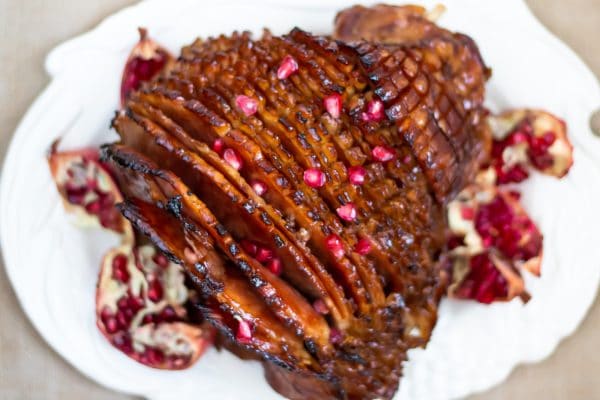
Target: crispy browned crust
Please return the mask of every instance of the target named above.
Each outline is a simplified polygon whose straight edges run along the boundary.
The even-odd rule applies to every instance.
[[[336,35],[347,43],[294,30],[281,38],[267,33],[258,41],[245,32],[196,42],[184,48],[179,61],[165,74],[131,95],[125,109],[112,122],[121,137],[121,144],[106,147],[103,155],[114,164],[128,201],[121,207],[125,216],[173,259],[181,264],[204,293],[203,313],[234,341],[235,317],[245,316],[257,322],[256,335],[247,347],[268,361],[265,374],[278,391],[293,399],[389,399],[395,394],[408,348],[425,344],[435,323],[438,303],[446,285],[437,260],[443,245],[444,203],[467,183],[480,160],[486,132],[482,125],[483,84],[488,73],[471,39],[443,30],[426,20],[422,8],[412,7],[394,10],[404,23],[391,29],[388,22],[373,23],[382,6],[370,10],[362,8],[338,15]],[[274,276],[238,244],[248,238],[273,249],[285,266],[281,277]],[[241,157],[244,167],[237,172],[210,148],[217,138]],[[381,123],[360,119],[368,101],[379,98],[385,103],[387,117]],[[326,173],[327,184],[315,190],[302,181],[304,169],[318,167]],[[336,121],[323,108],[323,98],[335,92],[342,96],[344,108]],[[275,73],[285,55],[292,55],[299,64],[298,72],[280,81]],[[241,94],[258,99],[258,113],[247,117],[236,106],[236,97]],[[348,166],[364,165],[368,172],[367,183],[359,187],[348,183]],[[384,163],[374,161],[371,152],[379,144],[395,148],[397,159]],[[340,236],[346,252],[339,260],[327,249],[324,241],[332,232]],[[350,201],[359,208],[356,222],[342,221],[334,210]],[[365,257],[352,250],[361,237],[372,241],[372,251]],[[202,256],[203,268],[186,260],[184,248],[192,246]],[[323,300],[331,311],[325,316],[316,313],[310,305],[316,300]],[[268,188],[263,197],[256,195],[249,182],[260,179]],[[383,45],[355,40],[363,38],[386,41]],[[340,331],[341,340],[330,341]]]

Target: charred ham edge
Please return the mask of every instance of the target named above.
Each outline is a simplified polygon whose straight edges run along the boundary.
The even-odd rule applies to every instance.
[[[194,139],[185,133],[183,129],[158,109],[146,104],[132,102],[129,106],[133,112],[151,119],[183,143],[191,150],[202,156],[205,160],[228,178],[230,182],[237,183],[237,188],[254,201],[258,205],[266,209],[275,226],[279,227],[291,243],[276,251],[278,256],[284,259],[287,258],[279,252],[296,251],[292,244],[298,248],[300,253],[305,259],[309,267],[318,278],[318,282],[314,282],[317,288],[313,297],[330,297],[333,303],[329,307],[338,326],[342,327],[346,326],[352,313],[351,308],[344,297],[343,293],[331,276],[325,269],[318,259],[307,250],[303,243],[299,241],[295,235],[287,229],[279,214],[272,209],[248,184],[246,180],[240,178],[240,174],[226,163],[204,143]],[[260,161],[249,165],[247,169],[251,170],[251,179],[261,179],[264,175],[252,174],[253,169],[262,167]],[[291,201],[291,196],[283,191],[282,197]],[[293,282],[297,285],[301,282]],[[290,203],[289,208],[294,206]],[[303,265],[299,264],[299,268]]]
[[[236,243],[230,235],[222,230],[218,231],[219,222],[228,227],[234,226],[226,223],[224,218],[217,220],[205,206],[204,208],[190,213],[197,218],[196,222],[207,224],[206,218],[211,220],[211,225],[203,225],[204,229],[208,230],[222,252],[227,255],[250,281],[256,282],[255,288],[265,299],[279,317],[287,324],[294,327],[299,334],[306,335],[307,339],[324,346],[329,342],[329,329],[321,315],[316,312],[309,303],[295,291],[255,260],[247,255],[240,245]],[[129,125],[121,125],[124,141],[129,144],[141,143],[147,140],[147,152],[154,155],[153,159],[162,160],[172,156],[162,148],[156,147],[152,149],[152,140],[146,139],[150,136],[131,120],[118,119],[116,123]],[[121,162],[120,174],[128,168],[137,168],[140,172],[145,168],[164,180],[176,178],[165,171],[158,171],[153,163],[130,150],[129,157],[116,158],[116,150],[113,159]],[[214,181],[204,182],[205,187],[211,190],[213,194],[223,196],[212,199],[216,204],[236,206],[229,200],[233,194],[217,191],[222,178],[214,174]],[[196,197],[181,183],[182,193],[178,193],[179,199],[188,200]],[[200,179],[202,172],[200,163],[196,162],[196,167],[193,171],[196,177]],[[240,208],[234,215],[243,217],[249,214]],[[203,204],[198,199],[194,204],[200,208]],[[196,180],[196,187],[201,186],[202,181]],[[237,230],[247,225],[237,224]],[[263,225],[257,225],[253,228],[259,228]],[[205,195],[203,199],[210,199]]]
[[[241,133],[235,130],[228,130],[226,126],[219,132],[214,130],[206,119],[206,115],[209,111],[200,102],[186,101],[178,94],[174,93],[170,96],[153,91],[153,95],[141,94],[140,98],[154,106],[161,109],[164,113],[175,121],[189,134],[202,135],[198,138],[206,142],[211,142],[216,138],[222,138],[227,146],[230,142],[241,156],[250,164],[255,160],[256,154],[260,154],[260,149],[254,145],[242,135],[238,138],[231,137]],[[334,268],[340,268],[336,272],[339,277],[343,278],[341,285],[344,289],[350,291],[358,306],[366,310],[368,306],[368,302],[362,281],[354,265],[347,263],[338,263],[333,265]],[[253,147],[251,153],[237,143],[245,144]],[[212,114],[212,119],[218,118]],[[219,119],[225,126],[225,122]]]
[[[215,303],[218,308],[212,312],[218,314],[218,320],[214,314],[211,322],[227,337],[235,341],[236,331],[236,323],[235,316],[241,317],[253,324],[253,334],[250,343],[236,343],[256,353],[265,359],[287,369],[293,370],[315,365],[312,357],[307,353],[301,340],[288,328],[284,327],[260,297],[256,294],[247,281],[235,275],[231,268],[223,265],[223,259],[210,244],[199,240],[200,235],[183,228],[182,223],[163,209],[137,199],[128,199],[118,206],[123,214],[131,221],[137,230],[145,235],[172,261],[182,266],[201,291],[203,296]],[[192,249],[198,260],[194,263],[188,262],[184,249]]]

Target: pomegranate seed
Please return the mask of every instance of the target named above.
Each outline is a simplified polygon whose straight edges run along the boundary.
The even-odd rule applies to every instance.
[[[375,160],[382,162],[386,162],[394,159],[396,156],[395,150],[386,146],[375,146],[372,151],[372,156],[373,156]]]
[[[273,253],[270,249],[262,247],[259,247],[256,253],[255,259],[261,263],[265,263],[273,259]]]
[[[283,59],[278,69],[277,74],[278,79],[282,80],[287,78],[291,75],[298,70],[298,64],[296,60],[290,55],[286,55]]]
[[[268,262],[267,266],[272,273],[276,275],[280,275],[282,272],[283,266],[282,268],[282,263],[279,258],[274,258]]]
[[[341,258],[344,254],[344,250],[343,245],[339,236],[335,234],[331,234],[333,235],[329,235],[326,239],[326,245],[327,247],[337,259]]]
[[[384,119],[384,106],[382,101],[378,99],[373,99],[367,103],[367,111],[361,114],[362,120],[366,122],[378,122]]]
[[[238,318],[238,325],[236,335],[236,339],[238,342],[245,343],[249,343],[252,339],[252,328],[250,322],[240,318]]]
[[[258,246],[253,242],[249,240],[245,239],[240,240],[240,245],[245,252],[252,256],[256,256],[256,250],[258,250]]]
[[[163,289],[161,284],[159,280],[157,279],[152,279],[148,284],[148,290],[147,295],[150,300],[154,302],[158,302],[162,299],[163,295]]]
[[[367,172],[365,168],[361,166],[354,166],[349,168],[348,172],[349,180],[353,185],[362,185],[365,181],[366,176]]]
[[[342,105],[342,99],[340,95],[335,93],[324,98],[324,105],[328,113],[334,118],[339,118],[341,113]]]
[[[330,342],[333,344],[338,344],[342,342],[343,338],[342,332],[335,328],[331,328],[330,333]]]
[[[67,187],[66,190],[67,201],[71,204],[79,205],[83,204],[84,198],[88,191],[86,187],[84,186],[85,187],[75,188],[71,188]]]
[[[111,317],[104,321],[103,322],[106,328],[107,333],[112,334],[116,333],[118,331],[119,327],[117,321],[114,317]]]
[[[242,167],[243,163],[242,159],[239,156],[236,151],[230,148],[228,148],[224,150],[223,157],[224,159],[230,166],[239,171]]]
[[[160,365],[163,361],[164,363],[164,354],[161,350],[154,348],[148,347],[145,352],[145,354],[147,358],[150,365]]]
[[[256,99],[243,95],[238,95],[235,100],[237,106],[246,116],[250,116],[256,113],[258,109],[258,102]]]
[[[521,193],[515,190],[510,190],[512,191],[508,191],[508,193],[512,198],[516,200],[520,200],[521,196]]]
[[[125,295],[118,300],[117,305],[118,308],[123,310],[127,308],[128,308],[129,304],[128,299]]]
[[[155,322],[154,321],[153,316],[150,314],[146,314],[143,319],[142,322],[143,324],[147,324]]]
[[[461,208],[461,215],[463,219],[468,220],[473,220],[475,215],[474,209],[470,207],[466,207],[466,206]]]
[[[158,253],[154,255],[153,260],[155,263],[156,264],[162,268],[167,268],[169,264],[169,262],[167,258],[164,254]]]
[[[90,214],[94,214],[94,215],[98,214],[101,210],[101,201],[99,200],[95,200],[97,201],[94,201],[85,205],[85,207],[86,211]]]
[[[311,187],[316,188],[320,188],[325,184],[326,180],[325,174],[317,168],[310,168],[305,170],[303,176],[305,183]]]
[[[212,149],[212,150],[219,154],[220,155],[222,155],[224,148],[224,143],[222,139],[217,139],[213,142]]]
[[[133,296],[130,295],[128,298],[128,306],[135,312],[136,312],[143,308],[145,304],[143,299]]]
[[[261,196],[265,194],[267,190],[267,187],[265,183],[261,181],[257,180],[255,180],[250,183],[253,189],[257,195]]]
[[[355,205],[352,203],[348,203],[338,208],[337,207],[336,211],[339,217],[346,221],[350,222],[355,221],[357,215],[357,211]]]
[[[322,299],[317,299],[313,304],[313,308],[319,313],[324,315],[329,313],[329,309],[328,307]]]
[[[243,238],[240,242],[241,247],[251,256],[255,256],[257,252],[257,245],[253,242],[249,240]]]
[[[371,250],[371,243],[369,239],[363,238],[357,242],[354,248],[354,251],[361,255],[367,255]]]
[[[130,276],[128,269],[127,271],[128,258],[123,254],[119,254],[113,259],[112,264],[113,272],[112,277],[117,280],[124,283],[128,283]]]

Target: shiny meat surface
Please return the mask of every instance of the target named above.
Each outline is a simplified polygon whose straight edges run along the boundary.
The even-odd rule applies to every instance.
[[[185,269],[204,296],[202,311],[232,343],[257,354],[265,360],[266,376],[275,389],[292,399],[390,399],[397,390],[408,348],[425,345],[436,321],[438,303],[447,281],[438,259],[444,247],[444,204],[470,180],[486,144],[486,130],[482,127],[484,83],[488,73],[472,40],[462,35],[450,33],[427,21],[420,7],[395,8],[398,25],[372,23],[382,5],[372,9],[354,8],[341,12],[336,21],[336,40],[295,29],[281,37],[267,33],[255,41],[247,32],[197,41],[183,48],[179,59],[170,70],[132,94],[113,122],[122,142],[103,147],[103,156],[113,164],[127,200],[120,209],[136,228]]]

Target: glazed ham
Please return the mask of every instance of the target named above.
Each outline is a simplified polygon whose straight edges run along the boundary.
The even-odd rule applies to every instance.
[[[122,141],[103,147],[103,157],[113,165],[126,199],[120,206],[121,212],[171,260],[181,265],[203,295],[202,312],[232,344],[254,353],[264,359],[267,378],[274,388],[291,399],[390,399],[396,391],[408,348],[425,345],[435,324],[438,303],[448,284],[441,257],[446,227],[444,207],[475,175],[489,141],[483,118],[484,83],[489,74],[471,38],[444,30],[429,21],[421,8],[355,7],[338,15],[334,37],[315,36],[296,28],[282,37],[265,32],[259,40],[244,32],[195,42],[183,48],[178,61],[156,79],[129,94],[123,110],[112,121]],[[392,10],[397,14],[394,28],[377,16]]]

